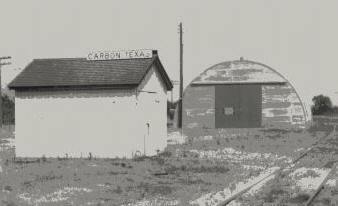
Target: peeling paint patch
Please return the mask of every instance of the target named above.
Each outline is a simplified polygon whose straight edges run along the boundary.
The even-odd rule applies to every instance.
[[[195,79],[194,78],[193,84],[204,83],[225,83],[246,82],[255,82],[260,83],[269,82],[273,82],[286,83],[285,79],[269,68],[261,64],[255,62],[245,61],[240,61],[224,62],[216,65],[208,69]]]
[[[198,123],[189,123],[188,125],[187,123],[187,128],[191,128],[190,129],[198,127]]]
[[[289,116],[271,116],[273,117],[269,117],[268,121],[270,121],[270,123],[273,122],[282,122],[291,123],[291,117]]]
[[[250,75],[252,73],[259,72],[263,72],[263,69],[259,68],[261,69],[251,68],[247,68],[245,69],[231,70],[231,71],[230,75],[237,76],[241,76]]]
[[[232,79],[233,82],[244,82],[249,80],[249,77],[245,76],[234,76]]]
[[[263,91],[265,95],[270,96],[276,95],[281,96],[289,96],[292,92],[293,94],[293,92],[292,88],[288,85],[284,86],[284,85],[281,86],[280,85],[276,86],[264,87],[264,90]]]
[[[9,148],[14,148],[15,144],[15,139],[13,138],[7,138],[5,139],[1,139],[0,142],[1,146],[0,147],[0,151],[5,151],[11,149]]]
[[[192,129],[188,127],[190,127],[196,123],[198,123],[199,127],[192,127],[199,130],[205,126],[210,128],[214,127],[215,120],[214,116],[215,88],[212,86],[188,86],[186,90],[184,95],[183,106],[183,127],[187,129]]]
[[[215,109],[207,109],[206,114],[214,114],[215,113]]]
[[[286,85],[265,85],[262,87],[263,93],[263,112],[264,122],[271,124],[277,125],[281,122],[288,123],[292,125],[300,125],[300,126],[305,124],[305,115],[303,110],[301,101],[298,97],[296,93],[291,86],[287,83]],[[280,112],[272,113],[273,108],[283,109],[288,112],[284,114]],[[288,116],[291,118],[282,120],[280,119],[270,119],[276,116]],[[292,117],[296,115],[298,116],[296,119]]]
[[[280,116],[284,116],[289,114],[289,110],[287,109],[280,109],[270,108],[266,108],[262,110],[263,116],[263,117],[267,117],[265,118],[269,117]]]
[[[279,115],[283,115],[288,114],[288,110],[286,109],[274,109],[270,111],[272,112],[272,113],[277,116]]]
[[[304,118],[302,115],[293,115],[292,118],[292,123],[295,124],[303,124]]]
[[[192,113],[193,109],[185,109],[186,115],[186,116],[191,117],[193,117]]]
[[[291,104],[290,102],[284,102],[280,101],[280,102],[275,101],[271,101],[269,102],[263,103],[263,108],[288,108],[292,105]]]
[[[202,75],[200,81],[205,81],[209,79],[214,77],[214,79],[216,75],[217,77],[217,71],[213,70],[207,70],[203,76]]]

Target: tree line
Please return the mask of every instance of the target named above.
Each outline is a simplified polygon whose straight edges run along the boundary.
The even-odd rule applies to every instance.
[[[321,94],[321,95],[314,96],[312,99],[313,103],[313,104],[311,108],[312,115],[338,115],[338,107],[333,105],[331,99],[327,96]]]
[[[14,100],[9,97],[8,95],[4,94],[2,96],[2,121],[4,125],[8,125],[16,123],[15,122],[15,105]]]

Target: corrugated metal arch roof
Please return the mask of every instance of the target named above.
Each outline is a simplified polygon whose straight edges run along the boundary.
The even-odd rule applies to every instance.
[[[192,84],[237,84],[246,83],[244,84],[253,83],[286,83],[287,81],[282,75],[275,70],[268,66],[264,64],[257,62],[246,60],[237,60],[233,61],[226,61],[212,66],[207,69],[192,81]]]

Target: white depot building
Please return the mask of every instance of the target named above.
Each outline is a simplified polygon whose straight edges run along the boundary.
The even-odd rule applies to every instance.
[[[16,156],[21,157],[54,157],[67,155],[73,157],[87,157],[90,152],[93,156],[102,157],[131,157],[136,154],[154,155],[166,146],[167,128],[167,91],[171,90],[173,86],[159,59],[157,51],[147,50],[133,50],[129,51],[107,52],[92,52],[85,58],[34,59],[10,84],[9,88],[15,90],[15,113],[16,129],[15,134]]]

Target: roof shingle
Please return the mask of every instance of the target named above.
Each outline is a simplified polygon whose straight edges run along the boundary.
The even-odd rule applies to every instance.
[[[161,68],[159,68],[160,73],[169,91],[173,87],[168,76],[159,60],[158,56],[154,56],[153,58],[131,59],[110,60],[90,61],[84,58],[71,58],[49,59],[35,59],[9,84],[9,88],[14,89],[44,87],[61,87],[84,86],[134,86],[139,85],[145,75],[154,63],[158,64]]]

